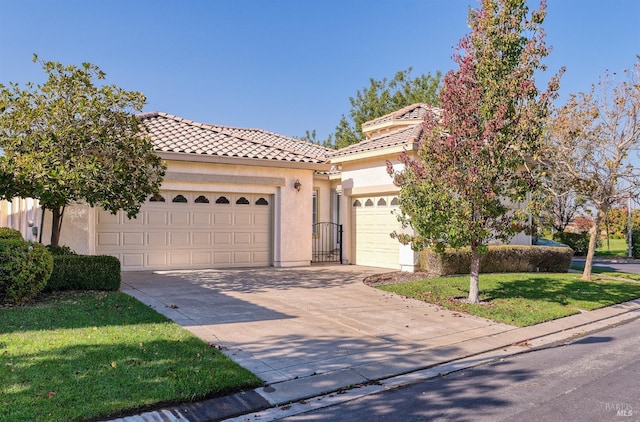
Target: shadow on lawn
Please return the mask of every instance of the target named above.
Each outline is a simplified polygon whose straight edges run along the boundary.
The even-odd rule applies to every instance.
[[[571,281],[567,280],[559,281],[552,276],[546,277],[542,275],[525,280],[512,280],[505,282],[501,282],[493,289],[487,293],[487,300],[514,298],[523,298],[533,300],[543,300],[566,305],[571,301],[586,301],[606,305],[614,303],[619,303],[636,298],[640,296],[640,285],[636,286],[615,282],[608,282],[586,281],[578,279]]]

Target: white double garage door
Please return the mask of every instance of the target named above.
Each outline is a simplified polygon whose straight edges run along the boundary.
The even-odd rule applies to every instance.
[[[123,271],[138,270],[154,270],[270,266],[272,261],[271,243],[272,196],[262,194],[165,191],[143,204],[137,217],[129,220],[123,212],[113,215],[102,210],[97,211],[96,228],[96,254],[112,255],[120,259]]]

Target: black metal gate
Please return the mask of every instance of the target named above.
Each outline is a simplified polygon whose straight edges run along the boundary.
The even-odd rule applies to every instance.
[[[313,225],[313,253],[312,262],[341,262],[342,252],[342,225],[336,223],[326,222],[321,222]]]

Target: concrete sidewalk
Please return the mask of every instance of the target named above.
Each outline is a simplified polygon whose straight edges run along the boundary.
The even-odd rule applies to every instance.
[[[173,272],[161,274],[147,272],[123,274],[123,291],[153,307],[204,340],[218,346],[225,354],[263,379],[267,385],[252,391],[121,419],[125,421],[209,421],[244,415],[239,420],[270,420],[310,410],[310,397],[316,406],[323,405],[415,381],[557,342],[640,317],[640,300],[580,314],[530,327],[520,328],[446,310],[418,301],[403,298],[365,286],[362,282],[364,276],[385,271],[374,268],[351,266],[329,266],[295,269],[273,269]]]

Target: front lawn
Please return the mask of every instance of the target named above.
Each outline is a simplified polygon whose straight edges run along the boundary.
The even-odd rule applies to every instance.
[[[130,296],[117,292],[58,293],[34,305],[14,308],[0,308],[0,421],[74,421],[101,418],[133,411],[141,411],[157,405],[189,401],[262,385],[256,376],[232,362],[217,350]]]
[[[379,286],[380,289],[438,305],[451,310],[459,311],[517,326],[528,326],[578,313],[620,303],[640,297],[640,283],[611,280],[594,274],[592,282],[580,280],[580,274],[530,273],[509,273],[505,274],[480,274],[480,299],[486,303],[471,305],[457,299],[468,296],[469,275],[422,280],[407,283]]]
[[[640,274],[627,273],[618,271],[617,270],[600,268],[596,267],[592,267],[591,274],[601,274],[606,276],[619,278],[623,278],[631,280],[640,281]],[[584,265],[572,265],[571,269],[578,271],[584,271]]]
[[[628,253],[628,244],[626,239],[609,239],[607,243],[607,239],[602,239],[600,247],[596,249],[595,254],[597,256],[610,256],[627,257]]]

